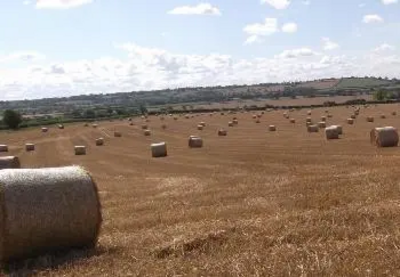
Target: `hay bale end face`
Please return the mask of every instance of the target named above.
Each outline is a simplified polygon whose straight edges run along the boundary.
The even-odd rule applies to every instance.
[[[293,118],[291,118],[290,121],[292,124],[296,123],[296,120]]]
[[[151,135],[151,131],[148,129],[146,130],[144,130],[144,135],[146,136],[150,136]]]
[[[42,126],[41,131],[44,133],[48,132],[48,128],[44,127],[43,128]]]
[[[0,152],[8,152],[8,146],[7,145],[1,144],[0,147]]]
[[[104,138],[100,138],[96,139],[96,146],[103,146],[104,144]]]
[[[234,124],[232,125],[238,125],[239,123],[238,119],[233,119],[232,123]]]
[[[60,129],[64,129],[64,125],[63,124],[59,124],[58,127]]]
[[[203,128],[203,125],[199,125],[201,124],[197,125],[197,130],[201,130],[199,131],[203,130],[204,126]]]
[[[25,145],[25,149],[27,152],[32,151],[36,150],[35,149],[35,145],[32,143],[26,143]]]
[[[75,155],[86,155],[86,147],[84,146],[76,146],[74,147]]]
[[[399,142],[399,135],[397,129],[391,126],[387,126],[385,127],[381,127],[372,129],[370,133],[370,139],[371,143],[379,147],[397,147]]]
[[[325,133],[327,140],[338,139],[339,139],[339,132],[337,128],[337,126],[330,126],[326,128],[325,129]]]
[[[203,146],[203,140],[199,137],[195,136],[191,136],[190,135],[188,144],[190,148],[202,148]]]
[[[353,125],[354,123],[354,119],[353,118],[349,118],[348,117],[347,122],[349,125]]]
[[[367,122],[371,122],[370,123],[374,122],[374,117],[370,116],[367,117]]]
[[[0,171],[0,214],[7,214],[6,218],[1,215],[0,219],[2,243],[0,249],[0,258],[3,263],[16,259],[31,257],[56,250],[86,247],[95,247],[102,220],[101,209],[96,185],[90,175],[82,167],[70,167],[38,169],[6,169]]]
[[[269,125],[269,129],[268,127],[269,131],[274,132],[276,131],[276,126],[274,125]]]
[[[19,158],[15,156],[3,156],[5,157],[0,157],[0,170],[3,169],[14,169],[19,168],[21,167]],[[0,249],[1,251],[1,246]],[[1,223],[0,225],[1,227]],[[1,254],[0,256],[1,258]]]
[[[114,133],[114,137],[119,137],[117,138],[122,137],[122,133],[118,131],[115,131]]]
[[[151,144],[152,157],[156,158],[161,157],[166,157],[167,155],[167,146],[165,142],[161,142],[159,143],[155,143]]]

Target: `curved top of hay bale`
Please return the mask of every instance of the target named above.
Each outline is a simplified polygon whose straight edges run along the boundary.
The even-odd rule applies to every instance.
[[[398,145],[399,141],[399,135],[397,129],[391,126],[386,126],[384,127],[378,127],[371,130],[370,135],[370,142],[375,145],[381,147],[393,147]]]

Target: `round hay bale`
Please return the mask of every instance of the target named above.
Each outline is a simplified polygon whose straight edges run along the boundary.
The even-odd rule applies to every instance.
[[[166,157],[167,155],[167,146],[165,142],[161,142],[159,143],[155,143],[151,144],[152,157],[156,158],[161,157]]]
[[[306,119],[306,123],[312,123],[312,121],[311,117],[307,117]]]
[[[307,127],[307,131],[310,133],[319,132],[319,126],[317,125],[310,125],[308,126]]]
[[[0,200],[1,228],[0,235],[2,242],[0,249],[0,258],[2,262],[23,258],[30,257],[55,250],[94,247],[96,244],[102,220],[101,208],[96,184],[88,173],[80,167],[71,167],[36,169],[7,169],[0,171],[0,189],[1,195]]]
[[[296,120],[293,118],[291,118],[290,121],[290,123],[294,123],[292,124],[296,123]]]
[[[202,125],[204,128],[206,125],[206,123],[204,122],[200,122],[199,125]]]
[[[274,132],[276,131],[276,126],[274,125],[269,125],[269,129],[268,127],[269,131]]]
[[[85,122],[84,127],[88,127],[89,125],[90,124],[86,123]]]
[[[144,130],[144,136],[150,136],[151,135],[151,131],[149,129],[145,129],[147,130]]]
[[[132,122],[130,122],[129,125],[132,126],[135,124]]]
[[[164,130],[167,129],[167,125],[166,124],[162,124],[161,128]]]
[[[254,122],[258,124],[261,123],[260,119],[258,119]]]
[[[339,132],[337,128],[337,126],[330,126],[326,128],[325,129],[325,133],[327,140],[338,139],[339,139]]]
[[[397,147],[399,142],[399,135],[397,129],[391,126],[388,126],[384,127],[380,127],[372,129],[370,133],[370,139],[371,143],[379,147]]]
[[[342,135],[343,133],[343,127],[340,125],[333,125],[330,127],[336,127],[337,130],[339,135]]]
[[[356,119],[356,115],[354,114],[353,114],[349,117],[352,119]]]
[[[367,117],[367,122],[374,122],[374,117],[370,116]]]
[[[86,146],[76,146],[74,147],[75,155],[86,155]]]
[[[381,119],[385,119],[386,118],[385,114],[381,114],[380,117]]]
[[[25,145],[25,149],[27,152],[32,151],[36,150],[35,149],[35,145],[32,143],[26,143]]]
[[[224,129],[219,129],[218,132],[218,136],[227,136],[227,131]]]
[[[307,113],[308,116],[311,116],[312,112],[311,110],[308,110]]]
[[[1,145],[0,146],[0,152],[8,152],[8,146],[3,144]]]
[[[397,114],[396,110],[395,112],[394,110],[392,113],[392,116],[396,116]]]
[[[115,131],[114,133],[114,137],[119,137],[117,138],[122,137],[122,133],[118,131]]]
[[[334,116],[332,114],[328,114],[327,116],[328,118],[332,118]]]
[[[94,128],[97,128],[98,126],[98,124],[92,124],[93,129]]]
[[[147,130],[148,129],[148,125],[147,124],[143,124],[141,128],[144,130]]]
[[[352,118],[348,118],[347,120],[347,124],[352,125],[354,124],[354,119]]]
[[[62,124],[58,124],[58,128],[60,129],[64,129],[64,125]]]
[[[199,125],[201,124],[197,125],[197,130],[201,131],[201,129],[202,131],[204,127],[202,126],[204,125]]]
[[[48,128],[44,127],[43,128],[42,126],[41,131],[44,133],[48,132]]]
[[[326,122],[326,118],[327,120],[326,116],[321,116],[321,121]]]
[[[326,128],[326,122],[322,121],[320,122],[318,122],[318,127],[321,129]]]
[[[2,156],[4,157],[0,157],[0,170],[3,169],[14,169],[19,168],[21,167],[19,158],[15,156]],[[0,250],[1,252],[1,247],[0,246]],[[0,254],[0,259],[1,257],[1,253]],[[0,186],[1,188],[1,183]],[[1,191],[0,193],[1,195]]]
[[[175,115],[173,119],[176,121],[178,120],[178,117],[176,116]]]
[[[188,143],[189,147],[192,148],[202,148],[203,146],[203,141],[200,137],[194,136],[190,136]]]
[[[96,141],[96,146],[103,146],[104,144],[104,138],[97,138]]]
[[[239,123],[238,119],[233,119],[232,123],[235,125],[238,125]]]
[[[231,121],[229,122],[228,123],[228,127],[234,127],[234,123]]]
[[[329,110],[325,110],[325,113],[328,114],[329,114]]]
[[[185,118],[188,119],[191,117],[189,115],[185,115]]]
[[[252,118],[255,119],[257,118],[257,115],[252,115]]]
[[[132,122],[132,118],[128,118],[129,123],[131,120]]]
[[[263,116],[261,114],[257,114],[257,118],[261,118]]]

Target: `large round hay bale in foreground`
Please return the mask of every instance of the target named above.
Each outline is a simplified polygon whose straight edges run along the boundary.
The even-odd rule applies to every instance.
[[[21,167],[19,158],[14,156],[3,156],[5,157],[0,157],[0,170],[3,169],[12,169],[19,168]],[[1,193],[1,188],[0,190],[0,195]],[[1,196],[0,199],[1,201]],[[1,250],[1,245],[0,248]],[[1,227],[1,223],[0,225]],[[1,241],[1,237],[0,239]],[[0,257],[1,259],[1,255]]]
[[[340,125],[333,125],[330,127],[336,127],[337,130],[339,135],[342,135],[343,133],[343,127]]]
[[[167,146],[165,142],[161,142],[159,143],[155,143],[151,144],[152,157],[156,157],[154,158],[161,157],[166,157],[167,155]]]
[[[104,144],[104,138],[97,138],[96,141],[96,146],[103,146]]]
[[[274,132],[276,131],[276,126],[274,125],[269,125],[269,129],[268,127],[269,131]]]
[[[337,126],[330,126],[326,128],[325,129],[325,133],[327,140],[338,139],[339,139],[339,132],[337,128]]]
[[[0,258],[2,262],[33,256],[55,250],[88,247],[95,247],[102,219],[100,204],[96,185],[91,177],[83,168],[74,166],[72,167],[37,169],[6,169],[0,171],[0,237],[1,241],[0,248]]]
[[[202,148],[203,146],[203,141],[200,137],[194,136],[190,136],[188,144],[190,148]]]
[[[318,132],[319,132],[319,128],[318,125],[309,125],[308,127],[307,125],[307,130],[309,133]]]
[[[86,155],[86,147],[84,146],[76,146],[74,147],[75,155]]]
[[[371,143],[379,147],[394,147],[398,146],[399,140],[399,135],[397,129],[391,126],[387,126],[385,127],[380,127],[372,129],[370,133],[370,139]]]
[[[7,145],[1,144],[0,147],[0,152],[8,152],[8,146]]]
[[[35,145],[32,143],[26,143],[25,145],[25,149],[27,152],[32,151],[36,150],[35,149]]]

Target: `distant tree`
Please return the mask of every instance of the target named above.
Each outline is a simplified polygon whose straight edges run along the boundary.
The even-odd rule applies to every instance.
[[[139,106],[140,113],[143,115],[148,113],[148,111],[145,105],[141,104]]]
[[[95,118],[96,116],[96,114],[94,110],[90,109],[86,110],[84,113],[84,117],[87,118]]]
[[[3,121],[6,126],[11,129],[17,129],[21,122],[22,122],[22,118],[21,114],[13,110],[5,110],[3,114]]]

